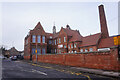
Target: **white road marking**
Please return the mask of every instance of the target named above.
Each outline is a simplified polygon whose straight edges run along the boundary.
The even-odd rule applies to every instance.
[[[36,72],[40,74],[47,75],[46,73],[33,69],[32,68],[32,72]]]

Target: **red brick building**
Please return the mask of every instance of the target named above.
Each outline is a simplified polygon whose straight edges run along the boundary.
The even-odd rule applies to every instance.
[[[108,32],[106,19],[104,10],[104,6],[102,5],[101,5],[98,7],[99,9],[100,22],[101,28],[101,32],[93,35],[91,35],[84,37],[80,34],[79,30],[72,30],[69,25],[66,25],[66,28],[61,27],[61,30],[58,32],[56,32],[56,28],[57,27],[53,26],[53,33],[49,33],[45,32],[40,22],[38,22],[38,23],[33,30],[30,30],[29,35],[28,34],[25,38],[24,49],[24,53],[26,56],[29,55],[35,54],[35,50],[37,49],[37,53],[39,54],[54,53],[71,53],[84,52],[97,51],[98,49],[105,48],[109,48],[113,46],[114,46],[114,42],[112,37],[109,37],[109,33]]]

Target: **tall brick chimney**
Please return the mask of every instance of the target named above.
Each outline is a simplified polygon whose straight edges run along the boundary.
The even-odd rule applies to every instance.
[[[104,10],[104,6],[102,5],[99,6],[99,11],[100,23],[101,28],[102,38],[106,38],[110,36],[109,35],[107,25],[105,14]]]

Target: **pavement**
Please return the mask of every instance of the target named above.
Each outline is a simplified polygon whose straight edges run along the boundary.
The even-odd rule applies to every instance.
[[[99,75],[112,77],[116,78],[120,78],[120,72],[109,71],[98,69],[93,69],[85,68],[77,67],[67,66],[55,64],[45,63],[38,62],[37,64],[40,65],[41,65],[54,68],[54,69],[65,70],[63,71],[68,70],[70,70],[74,72],[80,72],[94,74]],[[23,60],[26,62],[35,64],[37,63],[31,61],[25,60]],[[60,68],[60,66],[61,66],[61,67]]]

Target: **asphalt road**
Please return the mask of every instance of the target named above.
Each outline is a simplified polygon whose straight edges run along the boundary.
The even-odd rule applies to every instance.
[[[30,79],[32,80],[37,79],[42,80],[40,79],[45,80],[57,80],[55,79],[62,80],[99,80],[97,79],[102,80],[113,80],[113,79],[108,77],[95,75],[93,74],[79,73],[75,73],[71,71],[67,71],[59,69],[57,69],[41,65],[29,63],[21,61],[13,61],[6,59],[7,60],[3,60],[2,63],[2,80],[12,80],[12,79],[16,80],[20,79],[19,80],[27,79],[31,80]]]

